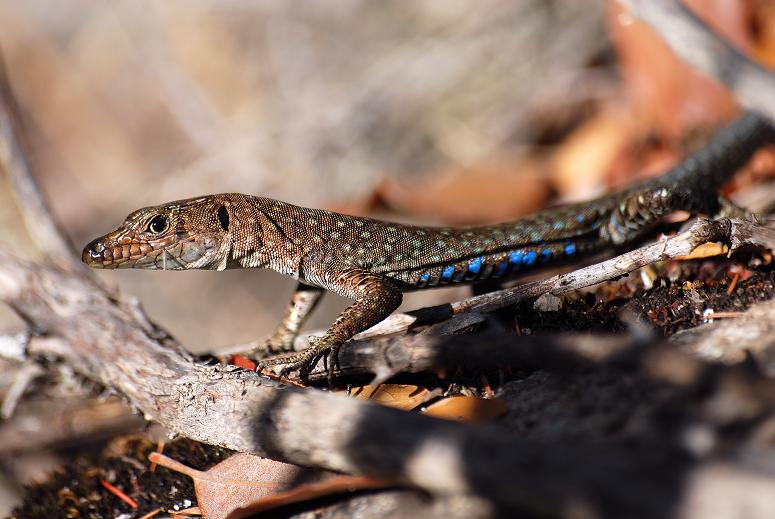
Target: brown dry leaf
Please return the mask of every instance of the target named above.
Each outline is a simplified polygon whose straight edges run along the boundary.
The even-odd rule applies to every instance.
[[[375,386],[371,385],[363,386],[353,389],[351,394],[356,398],[374,401],[383,405],[404,410],[410,410],[427,401],[430,396],[430,392],[426,389],[413,385],[391,384],[380,384]]]
[[[756,26],[759,30],[757,46],[754,52],[755,57],[770,67],[775,67],[775,3],[771,2],[757,2],[755,6]]]
[[[439,401],[427,407],[424,412],[429,415],[438,418],[473,423],[485,423],[490,422],[504,415],[508,412],[508,407],[501,400],[495,399],[487,399],[470,396],[453,396]]]
[[[556,150],[551,160],[552,177],[560,198],[587,199],[599,194],[606,186],[606,179],[616,161],[634,137],[637,129],[632,116],[614,110],[610,110],[594,116],[586,121],[571,133]]]
[[[419,179],[410,186],[404,185],[391,179],[385,179],[376,194],[387,206],[406,214],[410,214],[423,219],[430,218],[450,224],[467,224],[491,222],[512,219],[538,210],[545,206],[550,196],[550,189],[543,162],[537,159],[525,157],[498,159],[466,169],[457,168],[438,172],[423,179]]]
[[[729,249],[727,245],[721,243],[712,242],[708,243],[705,243],[695,248],[692,252],[687,255],[676,258],[682,260],[698,259],[722,255],[726,255]]]
[[[236,519],[249,516],[262,511],[324,496],[366,489],[384,488],[390,486],[388,482],[363,476],[345,476],[323,471],[317,471],[248,454],[237,453],[206,471],[199,471],[161,454],[153,452],[148,456],[151,461],[167,468],[187,475],[193,479],[199,508],[204,519]]]
[[[650,115],[660,135],[675,143],[683,136],[687,128],[720,123],[731,118],[738,110],[732,95],[722,86],[697,72],[677,58],[655,33],[643,23],[633,21],[618,2],[610,1],[608,25],[618,54],[622,78],[636,106],[638,112]],[[748,22],[749,13],[745,2],[734,0],[703,0],[691,2],[691,8],[696,14],[744,52],[751,47],[752,40]]]
[[[199,507],[191,507],[177,511],[171,511],[170,514],[173,518],[178,519],[186,518],[191,517],[202,517],[202,512]]]

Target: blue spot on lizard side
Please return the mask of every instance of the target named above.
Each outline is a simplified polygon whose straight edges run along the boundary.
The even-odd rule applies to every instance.
[[[479,273],[482,265],[483,260],[481,256],[477,258],[473,259],[469,262],[467,269],[468,272],[475,275]]]
[[[524,260],[524,253],[521,251],[514,251],[509,254],[508,262],[518,270],[521,264]]]

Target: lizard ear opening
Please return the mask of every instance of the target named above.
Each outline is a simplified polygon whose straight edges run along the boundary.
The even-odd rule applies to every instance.
[[[220,206],[217,212],[218,219],[221,226],[224,231],[228,231],[229,227],[229,215],[228,211],[225,206]]]

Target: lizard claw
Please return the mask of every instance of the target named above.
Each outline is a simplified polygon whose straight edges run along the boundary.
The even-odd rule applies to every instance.
[[[257,362],[257,368],[262,369],[276,367],[281,367],[279,375],[284,376],[293,371],[299,370],[299,376],[306,384],[310,373],[320,359],[326,357],[325,368],[328,374],[329,386],[333,387],[334,371],[335,371],[334,362],[338,366],[337,354],[339,349],[339,345],[328,345],[321,337],[310,337],[310,347],[300,352],[281,355],[266,359]]]
[[[329,389],[332,389],[334,386],[334,373],[340,368],[338,355],[341,345],[335,344],[330,347],[327,357],[326,367]]]

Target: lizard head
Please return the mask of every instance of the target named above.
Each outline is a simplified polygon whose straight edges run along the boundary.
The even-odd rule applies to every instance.
[[[172,202],[157,206],[143,208],[129,214],[122,225],[113,231],[88,243],[82,253],[82,261],[91,267],[104,269],[127,268],[170,270],[197,269],[225,269],[231,242],[228,231],[230,221],[229,204],[219,195]]]

